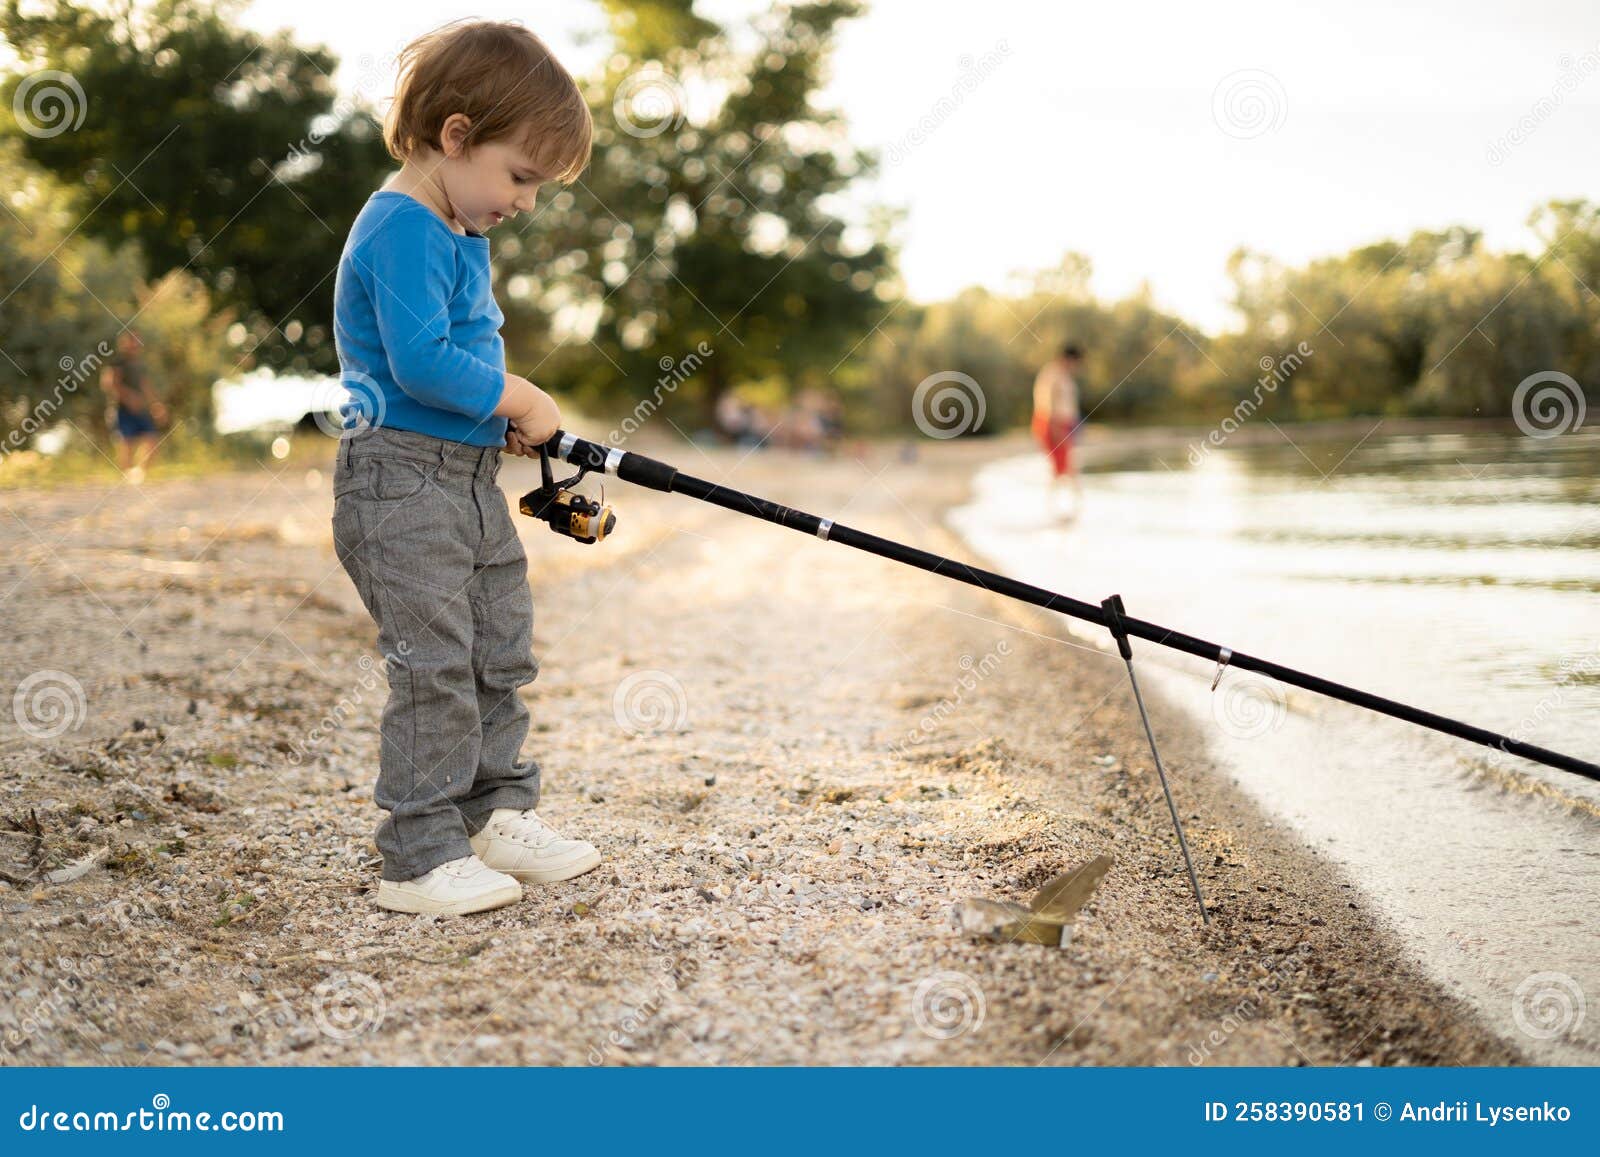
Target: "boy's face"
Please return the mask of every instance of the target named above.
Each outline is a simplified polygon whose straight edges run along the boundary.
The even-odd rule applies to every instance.
[[[531,210],[543,176],[523,149],[514,141],[506,140],[477,145],[468,153],[458,152],[444,161],[444,185],[458,219],[469,229],[482,233],[519,213]]]

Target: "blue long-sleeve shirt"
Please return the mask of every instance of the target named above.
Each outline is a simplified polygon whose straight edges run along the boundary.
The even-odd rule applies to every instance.
[[[492,293],[488,239],[478,234],[456,234],[434,211],[405,193],[380,189],[371,196],[352,225],[337,269],[334,296],[334,334],[343,380],[353,399],[342,408],[346,429],[364,423],[404,429],[474,445],[503,445],[508,420],[492,415],[503,391],[505,368],[504,344],[499,332],[505,318]]]

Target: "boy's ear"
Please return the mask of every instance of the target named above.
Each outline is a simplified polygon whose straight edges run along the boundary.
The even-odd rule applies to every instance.
[[[450,114],[441,126],[439,135],[442,152],[448,157],[456,157],[466,150],[471,127],[471,119],[463,113]]]

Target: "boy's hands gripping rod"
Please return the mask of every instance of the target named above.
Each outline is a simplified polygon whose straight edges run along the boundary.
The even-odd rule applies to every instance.
[[[845,526],[826,519],[690,476],[663,462],[593,442],[559,430],[539,449],[548,480],[548,454],[579,466],[578,474],[553,486],[560,493],[590,471],[611,474],[631,483],[670,493],[680,493],[741,513],[849,546],[1106,628],[1122,640],[1129,635],[1219,664],[1217,678],[1230,666],[1263,674],[1289,684],[1600,782],[1600,765],[1347,686],[1120,613],[1120,602],[1111,610]],[[571,523],[559,526],[529,502],[551,489],[548,485],[523,497],[522,510],[550,522],[556,531],[584,541],[597,541],[615,525],[611,508],[572,494],[566,501],[584,503],[580,520],[576,505]]]

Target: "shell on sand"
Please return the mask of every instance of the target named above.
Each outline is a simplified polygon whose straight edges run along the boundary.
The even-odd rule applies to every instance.
[[[1070,942],[1072,920],[1092,895],[1111,867],[1113,857],[1101,855],[1082,865],[1052,878],[1036,892],[1027,907],[1010,901],[969,898],[960,902],[954,912],[954,923],[963,931],[1003,942],[1021,942],[1060,947]]]
[[[1112,856],[1102,854],[1079,867],[1055,877],[1042,886],[1029,903],[1030,909],[1041,917],[1063,923],[1071,922],[1098,887],[1113,864]]]

